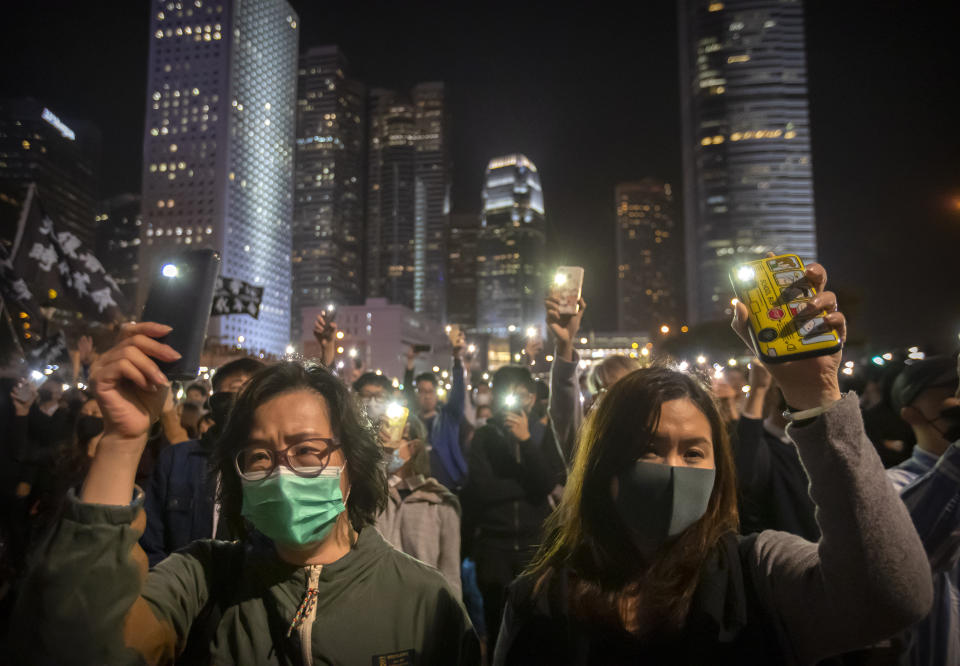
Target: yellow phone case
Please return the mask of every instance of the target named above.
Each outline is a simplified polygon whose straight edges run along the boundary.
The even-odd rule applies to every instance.
[[[798,255],[785,254],[736,265],[730,276],[737,298],[746,304],[750,312],[749,321],[750,331],[760,358],[765,362],[776,363],[835,353],[843,346],[838,334],[832,330],[824,331],[820,328],[824,321],[821,315],[803,322],[796,322],[795,317],[816,293],[815,289],[807,283],[804,277],[804,266]]]

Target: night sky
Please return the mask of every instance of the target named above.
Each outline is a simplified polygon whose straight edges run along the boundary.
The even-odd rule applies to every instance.
[[[447,83],[453,122],[454,212],[478,212],[483,169],[493,155],[522,151],[539,166],[544,189],[553,261],[586,266],[585,296],[590,304],[585,327],[608,331],[614,326],[613,189],[616,182],[650,176],[668,179],[680,195],[681,164],[675,6],[673,2],[593,3],[580,9],[519,2],[464,5],[386,2],[298,1],[302,48],[336,42],[346,53],[355,76],[371,86],[404,87],[428,79]],[[955,2],[807,2],[807,51],[819,252],[850,318],[853,335],[880,344],[954,346],[960,327],[960,128],[956,103],[960,65],[955,36],[960,10]],[[0,96],[35,95],[63,118],[86,118],[103,132],[102,196],[139,189],[150,4],[146,0],[38,1],[6,3],[0,29]]]

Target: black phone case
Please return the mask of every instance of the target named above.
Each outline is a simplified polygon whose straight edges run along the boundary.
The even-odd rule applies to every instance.
[[[169,325],[173,330],[166,336],[157,340],[172,347],[183,356],[171,363],[157,361],[158,368],[171,380],[190,380],[197,377],[203,344],[210,315],[216,282],[220,267],[220,256],[213,249],[187,251],[172,255],[157,263],[141,319]],[[162,270],[168,263],[177,267],[177,277],[164,277]]]

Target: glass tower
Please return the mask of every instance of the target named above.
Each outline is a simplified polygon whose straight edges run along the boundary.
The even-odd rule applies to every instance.
[[[150,44],[142,188],[143,216],[141,254],[142,276],[153,275],[162,256],[178,249],[213,248],[222,254],[222,275],[265,287],[258,319],[246,315],[212,317],[207,336],[224,344],[240,344],[249,351],[282,355],[290,336],[292,179],[297,68],[298,17],[285,0],[197,0],[188,4],[156,1],[151,2]],[[142,279],[139,286],[140,303],[144,300],[150,279]]]
[[[652,333],[665,324],[672,328],[680,326],[683,283],[678,267],[682,265],[682,250],[675,226],[672,189],[669,183],[649,178],[638,182],[618,184],[615,190],[618,330]]]
[[[545,247],[545,215],[543,193],[537,167],[521,153],[494,158],[488,165],[482,195],[482,213],[477,255],[478,288],[477,301],[477,326],[481,330],[499,335],[511,333],[511,325],[521,329],[541,319],[545,292],[544,273]]]
[[[478,214],[452,214],[448,243],[448,269],[447,321],[467,329],[476,329],[477,297],[477,245],[480,219]]]
[[[771,252],[797,252],[806,262],[817,257],[808,111],[802,1],[798,0],[680,0],[679,7],[681,99],[684,167],[684,200],[688,313],[692,323],[729,315],[732,294],[727,275],[731,265]]]
[[[446,320],[446,237],[449,225],[450,169],[448,159],[448,124],[446,119],[443,82],[420,83],[407,94],[376,88],[370,92],[370,127],[368,173],[366,282],[368,297],[387,297],[391,303],[405,305],[439,323]]]
[[[330,302],[340,305],[362,304],[362,249],[366,104],[366,92],[362,84],[349,77],[347,60],[337,46],[322,46],[310,49],[300,56],[297,108],[296,166],[292,258],[293,289],[292,320],[292,339],[299,339],[301,328],[301,308],[324,306]]]

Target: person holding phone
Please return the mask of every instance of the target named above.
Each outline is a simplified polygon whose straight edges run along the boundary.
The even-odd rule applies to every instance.
[[[290,361],[260,370],[241,390],[211,459],[222,480],[218,496],[223,517],[241,538],[232,542],[197,540],[150,570],[137,540],[144,527],[143,494],[134,484],[137,462],[144,449],[148,427],[158,417],[169,382],[156,361],[174,362],[180,354],[155,339],[169,332],[169,327],[147,322],[124,326],[122,339],[93,365],[92,382],[104,418],[104,431],[81,491],[72,495],[66,511],[27,578],[15,614],[11,653],[19,663],[170,663],[181,653],[192,630],[205,637],[206,663],[347,663],[477,664],[480,650],[465,612],[440,573],[390,547],[372,525],[386,498],[386,481],[375,436],[345,385],[323,368]]]
[[[508,585],[529,563],[539,542],[542,524],[551,511],[549,496],[555,485],[558,473],[563,467],[555,443],[546,436],[546,425],[529,417],[536,399],[536,384],[527,368],[519,366],[503,366],[493,374],[492,392],[495,409],[494,416],[475,432],[468,458],[469,474],[461,498],[464,506],[465,540],[469,539],[469,554],[476,564],[477,582],[482,595],[490,650],[495,643]]]
[[[572,471],[562,503],[548,525],[545,541],[532,567],[513,585],[493,661],[495,665],[564,663],[807,664],[885,639],[926,616],[933,597],[930,572],[922,544],[863,429],[856,395],[841,395],[837,379],[841,356],[838,352],[768,367],[782,389],[793,422],[787,429],[807,470],[822,536],[817,544],[784,532],[766,531],[745,537],[738,534],[734,462],[726,429],[708,390],[689,374],[662,367],[638,369],[612,386],[588,417],[581,432]],[[809,265],[806,272],[818,287],[817,310],[828,310],[825,322],[843,341],[847,324],[832,293],[822,291],[827,276],[819,265]],[[750,346],[746,304],[737,304],[733,326],[739,337]]]

